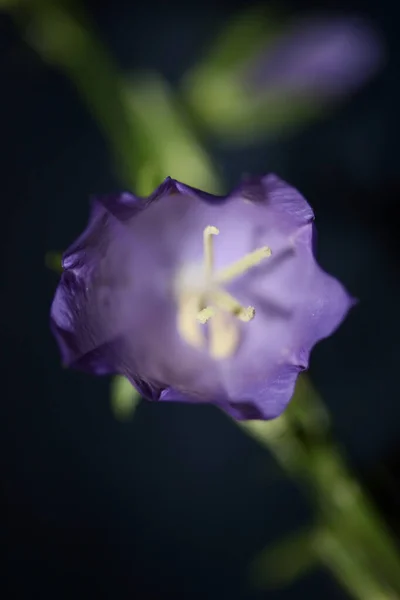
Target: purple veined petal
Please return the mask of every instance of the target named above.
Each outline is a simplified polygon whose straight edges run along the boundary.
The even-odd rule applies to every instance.
[[[214,397],[212,403],[219,407],[236,420],[270,420],[276,418],[283,412],[293,395],[297,378],[299,374],[303,369],[295,365],[286,364],[280,366],[272,377],[268,380],[268,394],[265,394],[265,388],[261,387],[257,383],[252,387],[250,384],[245,394],[239,400],[229,401],[223,394],[220,398]],[[179,392],[173,388],[169,388],[161,393],[160,400],[165,401],[192,403],[196,403],[196,398],[188,393]]]
[[[51,309],[51,328],[60,348],[62,358],[64,366],[72,366],[77,369],[100,375],[114,373],[115,369],[113,365],[118,347],[118,337],[113,334],[108,335],[105,329],[99,327],[102,319],[94,307],[90,311],[90,319],[86,317],[88,306],[88,299],[84,279],[76,276],[72,271],[66,271],[63,275],[56,292]]]
[[[330,17],[316,17],[300,20],[275,40],[248,65],[244,73],[246,87],[254,91],[282,94],[292,94],[296,96],[332,99],[351,93],[373,76],[382,65],[385,53],[383,43],[377,31],[362,18]]]
[[[271,419],[279,415],[290,400],[298,373],[307,367],[310,352],[316,342],[331,333],[341,322],[352,304],[351,298],[337,281],[323,272],[314,259],[314,213],[304,198],[297,190],[273,175],[246,180],[226,196],[216,197],[168,178],[147,198],[138,198],[126,193],[97,200],[94,204],[87,229],[65,254],[63,274],[51,308],[51,323],[65,363],[96,374],[117,373],[126,376],[142,395],[150,400],[213,403],[238,419]],[[255,319],[243,324],[225,304],[205,327],[186,311],[194,297],[195,307],[210,289],[204,287],[204,231],[211,225],[220,231],[215,241],[213,270],[218,274],[267,245],[273,253],[266,261],[218,283],[220,296],[244,307],[255,306]],[[190,335],[179,324],[183,314],[189,319]],[[220,348],[214,356],[211,347]]]
[[[276,418],[284,411],[288,404],[294,393],[296,381],[299,374],[303,369],[296,365],[288,364],[284,364],[279,366],[273,375],[269,378],[268,385],[268,394],[265,393],[265,389],[258,384],[254,385],[254,389],[250,386],[247,394],[240,402],[221,403],[220,407],[237,420],[270,420]]]

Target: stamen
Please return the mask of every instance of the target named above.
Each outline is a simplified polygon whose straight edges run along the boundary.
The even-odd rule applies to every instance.
[[[212,298],[213,302],[217,307],[230,313],[237,317],[240,320],[244,322],[248,322],[254,318],[255,314],[255,308],[251,306],[245,307],[240,304],[235,298],[223,289],[215,289],[212,293]]]
[[[211,279],[213,271],[214,265],[214,260],[213,243],[212,236],[219,234],[219,230],[214,226],[207,226],[204,230],[203,234],[204,256],[204,261],[205,275],[208,280]]]
[[[200,323],[205,324],[210,318],[214,316],[216,311],[213,307],[209,306],[200,311],[197,315],[197,319]]]
[[[213,236],[220,234],[218,228],[212,225],[205,227],[203,234],[204,257],[203,264],[205,278],[198,287],[188,291],[181,291],[178,296],[178,313],[177,324],[180,335],[191,346],[200,349],[207,345],[210,356],[216,359],[222,359],[233,355],[238,346],[240,338],[240,328],[236,318],[243,322],[250,322],[255,316],[255,308],[251,306],[244,307],[230,294],[221,285],[232,280],[256,266],[271,255],[271,250],[266,245],[246,255],[237,261],[214,274],[214,255]],[[209,323],[209,327],[205,333],[199,325]]]
[[[272,255],[270,247],[264,246],[246,255],[231,265],[217,272],[215,276],[215,281],[219,283],[226,283],[246,272],[251,268],[257,265],[265,259]]]

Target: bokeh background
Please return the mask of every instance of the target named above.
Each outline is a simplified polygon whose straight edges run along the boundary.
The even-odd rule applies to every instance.
[[[4,598],[32,598],[36,596],[165,599],[349,598],[329,572],[318,566],[287,584],[253,586],[248,575],[249,565],[260,552],[313,522],[314,515],[307,498],[267,451],[213,407],[140,403],[131,418],[117,419],[110,404],[110,381],[62,369],[57,346],[49,330],[49,309],[59,275],[45,264],[46,252],[64,250],[86,225],[90,196],[127,187],[116,166],[112,148],[96,117],[65,71],[39,51],[42,40],[28,20],[15,13],[15,2],[0,2],[0,97],[2,228],[2,383],[0,429],[1,459],[1,543],[6,552],[1,583]],[[187,109],[188,128],[193,126],[226,190],[247,174],[277,173],[300,189],[316,211],[319,236],[319,263],[340,279],[360,302],[337,333],[313,350],[310,375],[331,415],[332,434],[346,454],[351,468],[375,501],[394,536],[400,534],[400,408],[398,382],[400,356],[399,281],[400,179],[398,142],[400,117],[398,9],[391,1],[275,2],[278,12],[295,20],[309,14],[359,15],[373,24],[385,45],[385,59],[375,74],[340,102],[287,131],[264,132],[256,141],[237,143],[206,124]],[[161,74],[184,106],[187,74],[203,59],[228,23],[250,7],[246,1],[178,3],[83,0],[74,4],[85,11],[93,29],[125,77],[143,68]],[[161,144],[174,153],[174,125],[166,134],[160,126]],[[52,3],[31,1],[45,12]],[[77,50],[72,39],[69,56]]]

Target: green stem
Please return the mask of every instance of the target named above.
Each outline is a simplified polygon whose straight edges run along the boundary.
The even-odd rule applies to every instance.
[[[391,535],[366,494],[346,465],[345,459],[335,444],[330,441],[328,416],[318,395],[307,377],[302,376],[290,407],[281,417],[271,422],[250,421],[240,424],[243,429],[271,451],[284,469],[304,487],[324,525],[329,527],[328,544],[317,548],[321,552],[320,559],[336,576],[341,568],[341,582],[345,577],[347,589],[352,591],[354,597],[363,600],[370,597],[391,599],[400,597],[400,555]],[[380,595],[373,596],[361,594],[360,572],[365,574],[365,580],[375,580],[372,590],[380,589]],[[333,556],[337,550],[341,556]],[[358,566],[352,570],[350,564]]]
[[[372,571],[364,556],[365,554],[360,546],[355,546],[347,542],[343,542],[338,534],[337,530],[331,530],[326,528],[317,535],[314,543],[316,551],[322,564],[326,566],[347,591],[355,598],[362,600],[396,600],[400,597],[388,583],[377,576],[376,569]]]

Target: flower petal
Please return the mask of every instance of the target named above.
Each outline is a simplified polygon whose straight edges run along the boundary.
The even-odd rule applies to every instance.
[[[64,365],[100,375],[114,372],[113,361],[117,340],[112,338],[103,340],[99,337],[99,333],[96,329],[97,320],[93,318],[93,312],[88,320],[84,318],[87,313],[88,299],[83,281],[71,272],[67,272],[63,275],[52,304],[51,313],[51,328],[58,342]]]

